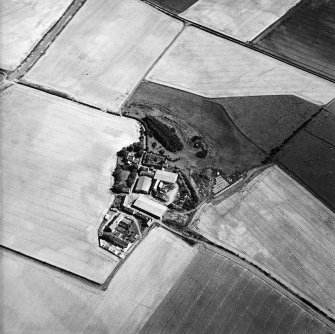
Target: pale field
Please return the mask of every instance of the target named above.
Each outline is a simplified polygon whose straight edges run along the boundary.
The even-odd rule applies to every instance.
[[[0,7],[0,33],[1,37],[0,42],[1,55],[0,60],[0,67],[9,70],[14,70],[26,57],[32,50],[39,41],[55,22],[60,18],[72,1],[70,0],[61,0],[57,1],[49,0],[6,0],[1,2]]]
[[[238,191],[223,201],[218,199],[212,203],[204,205],[197,214],[192,224],[192,228],[214,242],[225,246],[246,257],[278,278],[309,299],[334,317],[335,309],[335,215],[324,205],[284,172],[275,165],[262,172]]]
[[[249,41],[253,39],[257,36],[269,26],[275,22],[300,0],[262,0],[258,1],[252,0],[237,0],[233,1],[229,0],[200,0],[183,12],[180,16],[197,23],[228,35],[243,41]]]
[[[1,321],[3,333],[51,333],[85,333],[89,334],[98,333],[111,333],[124,334],[138,333],[146,321],[151,315],[197,253],[197,248],[193,248],[162,228],[155,228],[144,239],[126,261],[115,275],[106,291],[102,291],[88,286],[81,282],[7,252],[2,252],[1,262],[2,274],[1,298],[3,312]]]
[[[184,90],[192,93],[211,98],[237,96],[283,95],[288,94],[299,96],[305,99],[318,104],[325,104],[335,97],[335,84],[322,79],[234,43],[192,27],[187,27],[172,46],[157,63],[147,76],[147,80]]]
[[[1,167],[2,179],[1,196],[3,205],[0,243],[5,246],[100,283],[104,282],[117,263],[116,259],[98,247],[97,230],[102,218],[113,198],[109,191],[112,181],[111,174],[115,167],[116,159],[116,152],[124,146],[138,140],[139,126],[135,121],[110,115],[22,86],[14,85],[1,93],[1,123],[2,163]]]
[[[156,60],[182,28],[182,23],[175,20],[136,0],[121,1],[117,0],[88,0],[41,59],[25,77],[29,81],[58,90],[63,91],[79,100],[112,110],[116,112],[128,96]]]

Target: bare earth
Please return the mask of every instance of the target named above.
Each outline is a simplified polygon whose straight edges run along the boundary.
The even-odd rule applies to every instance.
[[[54,334],[58,333],[69,334],[75,333],[98,334],[110,333],[125,334],[138,333],[146,321],[151,315],[197,253],[197,249],[190,246],[165,230],[157,228],[152,231],[135,250],[119,270],[106,291],[94,289],[78,281],[7,252],[2,252],[0,261],[3,275],[1,293],[0,297],[4,304],[4,311],[1,315],[1,323],[3,332],[17,334],[22,333],[27,334],[43,333]]]
[[[276,21],[300,0],[269,0],[265,1],[245,0],[199,0],[193,5],[181,14],[180,16],[197,23],[223,33],[244,41],[249,41],[253,39],[270,25]]]
[[[335,224],[335,215],[301,186],[275,165],[264,171],[248,183],[240,190],[223,201],[218,198],[212,203],[204,205],[197,214],[192,224],[194,229],[216,243],[227,246],[256,263],[307,297],[333,317],[335,313]]]
[[[1,244],[33,257],[100,283],[104,282],[117,263],[115,259],[106,252],[98,248],[97,229],[102,217],[112,200],[109,190],[112,181],[111,174],[115,167],[116,152],[124,146],[138,140],[139,132],[138,125],[135,121],[105,114],[26,87],[14,85],[1,93],[2,165],[2,182],[1,195],[3,208],[1,227]]]
[[[70,0],[60,0],[56,1],[50,0],[7,0],[1,2],[0,9],[0,23],[1,21],[0,32],[1,36],[0,43],[1,54],[0,61],[0,67],[7,70],[14,70],[24,59],[53,24],[60,18],[72,1]]]
[[[146,77],[147,80],[188,91],[192,93],[207,97],[251,96],[264,95],[283,95],[287,94],[299,96],[317,104],[325,104],[334,98],[335,84],[322,79],[237,44],[189,26],[183,32],[171,48],[163,56]]]
[[[117,111],[128,96],[156,60],[182,28],[181,23],[136,0],[121,1],[115,0],[88,0],[41,59],[25,77],[29,81],[62,91],[82,101]]]

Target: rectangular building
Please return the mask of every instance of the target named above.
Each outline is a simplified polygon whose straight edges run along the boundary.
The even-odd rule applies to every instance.
[[[176,183],[178,176],[178,174],[166,171],[160,170],[156,170],[155,174],[154,179],[161,181],[165,183],[169,183],[172,184]]]
[[[150,177],[146,176],[140,176],[138,180],[136,185],[135,192],[140,193],[148,194],[149,193],[152,181],[152,180]]]
[[[134,202],[133,206],[138,209],[150,215],[155,218],[160,219],[161,219],[163,215],[166,211],[167,207],[157,202],[145,197],[141,196]]]

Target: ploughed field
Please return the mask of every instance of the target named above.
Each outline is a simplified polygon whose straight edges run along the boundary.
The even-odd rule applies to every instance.
[[[226,199],[222,196],[207,204],[203,205],[194,218],[191,227],[210,240],[229,248],[245,257],[250,261],[257,264],[278,279],[308,299],[313,303],[333,317],[335,313],[335,214],[284,172],[276,166],[271,166],[258,174],[254,174],[246,183],[240,186]]]
[[[275,158],[287,168],[315,194],[329,206],[335,212],[335,114],[324,110],[309,122],[308,125],[295,136],[286,144],[284,150],[281,150]]]
[[[88,334],[113,333],[127,334],[138,333],[238,333],[289,333],[331,333],[332,329],[325,320],[294,299],[290,299],[274,286],[270,286],[263,278],[225,257],[213,251],[189,245],[173,234],[162,228],[154,228],[137,247],[113,278],[106,291],[95,289],[75,279],[36,264],[7,251],[1,251],[0,263],[3,269],[1,296],[5,306],[2,315],[2,329],[7,333],[84,333]]]
[[[13,85],[1,93],[1,113],[2,159],[1,170],[3,180],[1,194],[3,208],[1,226],[1,244],[12,249],[102,284],[118,263],[111,255],[98,247],[97,228],[113,199],[109,191],[112,184],[111,174],[115,167],[116,152],[124,146],[137,140],[139,133],[138,124],[132,120],[112,116],[24,86]]]
[[[260,277],[242,267],[228,258],[209,250],[200,250],[194,258],[141,330],[141,334],[154,333],[194,334],[199,333],[253,333],[257,334],[268,333],[331,333],[331,328],[325,326],[311,314],[302,309],[296,302],[288,298],[275,288],[267,283]]]
[[[334,98],[335,84],[320,78],[237,44],[202,31],[193,27],[187,27],[181,34],[176,41],[156,64],[146,77],[146,80],[187,91],[206,97],[214,98],[242,96],[295,95],[319,105],[325,104]]]
[[[52,44],[45,54],[26,75],[25,79],[37,84],[61,91],[81,101],[99,106],[116,112],[137,84],[156,60],[182,28],[182,23],[175,20],[163,14],[149,6],[136,0],[121,1],[115,0],[88,0]]]
[[[6,0],[1,3],[0,17],[1,25],[1,35],[0,46],[1,52],[0,67],[7,70],[14,70],[28,55],[43,36],[63,14],[72,1],[70,0],[61,0],[57,1],[49,0],[29,0],[25,1],[15,0]]]
[[[200,0],[185,11],[180,14],[180,16],[189,20],[243,41],[248,41],[253,39],[269,26],[276,21],[300,0],[269,0],[265,1],[243,0]]]
[[[278,25],[266,32],[265,34],[255,41],[258,46],[287,59],[297,64],[304,66],[328,77],[335,79],[335,59],[334,55],[335,35],[335,2],[331,0],[302,0],[300,4]]]
[[[265,156],[262,151],[243,135],[230,119],[225,110],[220,104],[215,101],[183,91],[176,89],[149,82],[142,82],[128,101],[122,111],[124,115],[136,116],[142,118],[146,115],[152,115],[173,126],[177,134],[182,140],[184,144],[184,150],[179,154],[182,156],[186,154],[188,160],[193,162],[199,167],[207,167],[220,168],[228,173],[232,173],[236,171],[243,171],[254,167],[260,165]],[[198,158],[192,146],[192,137],[197,136],[203,138],[209,153],[205,158]]]

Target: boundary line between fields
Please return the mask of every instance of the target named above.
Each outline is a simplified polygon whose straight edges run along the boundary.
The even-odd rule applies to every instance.
[[[119,108],[120,117],[121,116],[123,116],[122,111],[122,110],[127,103],[131,98],[135,91],[136,91],[140,84],[144,82],[147,76],[161,59],[168,51],[175,42],[177,40],[188,25],[187,23],[183,22],[182,21],[183,25],[181,29],[174,37],[168,45],[167,45],[159,56],[159,57],[154,60],[154,61],[148,69],[140,79],[124,101],[123,102]]]
[[[20,78],[28,72],[37,61],[42,57],[58,36],[68,24],[80,9],[84,5],[87,0],[73,0],[58,20],[54,23],[37,43],[25,58],[15,69],[11,71],[5,70],[8,74],[8,80],[14,80]]]
[[[335,79],[326,75],[325,75],[289,60],[274,54],[266,50],[261,49],[254,44],[244,42],[237,39],[202,25],[179,16],[167,10],[159,5],[152,3],[147,0],[140,0],[143,2],[159,11],[164,13],[169,16],[188,24],[188,26],[193,26],[199,29],[209,33],[245,47],[254,51],[262,54],[294,67],[328,81],[335,83]]]
[[[286,292],[286,297],[292,299],[292,296],[297,299],[306,307],[306,306],[311,309],[320,317],[326,318],[321,321],[325,324],[325,320],[330,322],[332,327],[333,325],[335,330],[335,320],[332,315],[328,314],[328,312],[322,308],[316,305],[306,297],[301,295],[293,289],[285,284],[279,279],[275,277],[269,272],[250,260],[231,249],[226,246],[219,245],[211,241],[205,237],[193,230],[187,229],[183,231],[179,231],[162,223],[161,222],[161,226],[175,235],[180,237],[186,242],[190,244],[195,244],[202,245],[205,247],[209,246],[214,248],[225,252],[229,255],[233,257],[232,261],[233,261],[244,267],[243,263],[247,265],[249,268],[253,269],[255,274],[259,276],[264,275],[268,280],[273,282]],[[272,283],[266,281],[270,284]],[[277,289],[279,287],[274,287]]]

